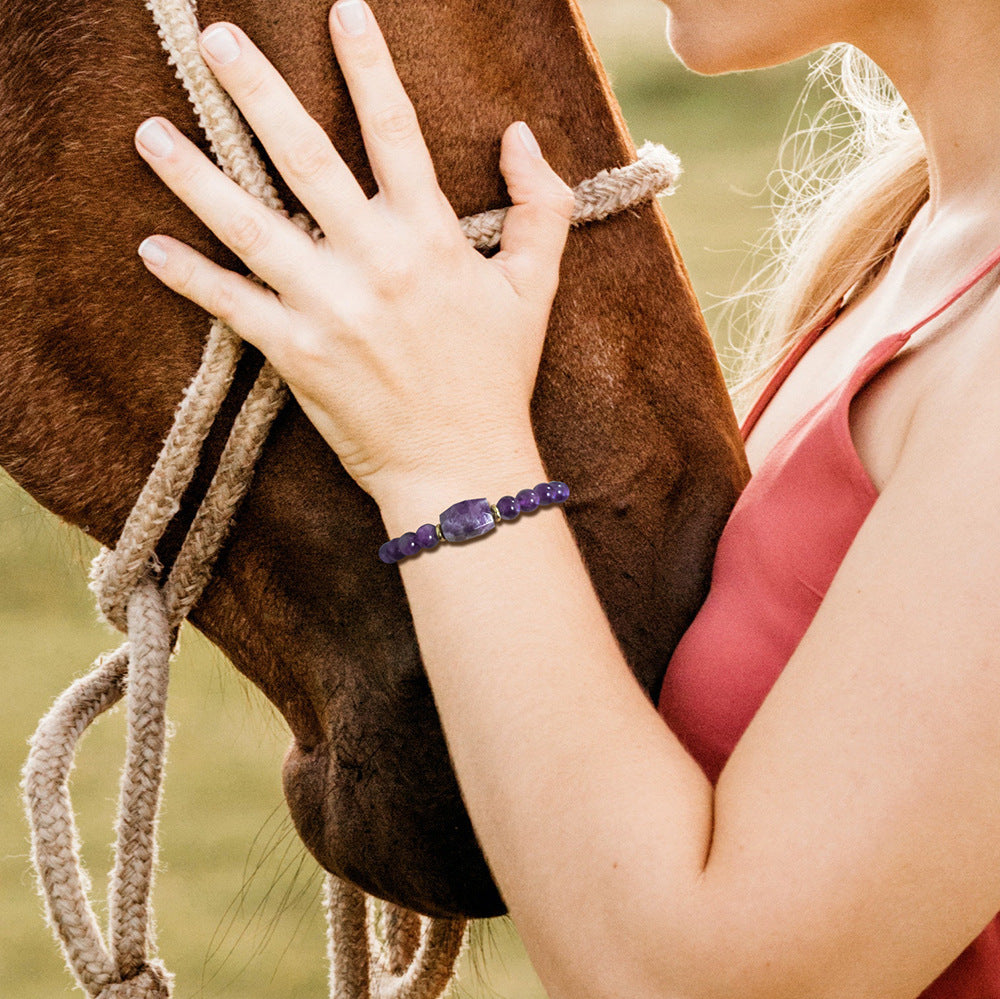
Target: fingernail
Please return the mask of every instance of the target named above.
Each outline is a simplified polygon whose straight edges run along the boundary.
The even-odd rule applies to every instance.
[[[158,121],[150,120],[143,123],[137,130],[136,136],[140,144],[151,154],[155,156],[164,156],[170,153],[174,145],[172,138],[166,130]]]
[[[223,64],[233,62],[240,54],[240,47],[237,39],[231,30],[224,25],[216,25],[210,27],[203,32],[200,39],[203,46],[216,62]]]
[[[348,35],[357,36],[363,34],[367,26],[367,17],[366,4],[361,0],[340,0],[335,5],[336,15],[342,29]]]
[[[167,254],[162,244],[151,237],[147,237],[140,244],[138,248],[138,253],[145,261],[154,266],[161,266],[167,261]]]
[[[518,122],[518,131],[521,142],[527,151],[537,158],[542,156],[541,150],[537,141],[531,130],[525,122]]]

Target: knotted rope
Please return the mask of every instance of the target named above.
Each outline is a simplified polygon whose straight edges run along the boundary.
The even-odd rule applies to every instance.
[[[129,638],[59,697],[33,734],[22,785],[31,831],[33,860],[51,924],[77,982],[93,999],[169,999],[172,977],[150,953],[155,950],[150,895],[156,863],[157,816],[166,744],[165,710],[170,661],[180,626],[204,590],[237,508],[247,490],[269,428],[288,397],[288,389],[266,361],[234,422],[213,479],[165,581],[154,552],[195,472],[203,443],[230,387],[243,346],[239,337],[223,320],[213,318],[199,369],[182,398],[166,441],[113,550],[103,548],[92,565],[91,584],[103,617]],[[332,999],[435,999],[446,989],[465,938],[465,919],[426,919],[398,905],[382,903],[383,946],[375,930],[374,901],[353,885],[329,875],[324,892],[329,922],[330,990]],[[127,747],[120,785],[114,866],[109,885],[110,932],[105,942],[88,898],[90,886],[79,857],[79,840],[67,786],[78,741],[92,721],[127,695]],[[187,91],[219,165],[228,176],[268,206],[288,217],[237,108],[200,57],[195,0],[147,0],[169,60]],[[680,170],[676,156],[647,142],[634,165],[604,171],[578,186],[573,225],[596,220],[672,189]],[[498,209],[461,220],[463,231],[479,249],[497,245],[507,209]],[[301,211],[289,219],[318,241],[323,236],[311,218]]]

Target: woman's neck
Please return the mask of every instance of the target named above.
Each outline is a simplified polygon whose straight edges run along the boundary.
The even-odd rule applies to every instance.
[[[927,147],[930,172],[930,196],[926,219],[927,227],[959,214],[981,227],[995,221],[990,238],[1000,243],[1000,156],[996,142],[1000,132],[1000,75],[997,71],[997,52],[1000,47],[1000,6],[993,0],[946,4],[935,0],[912,0],[894,5],[896,16],[880,14],[862,27],[858,44],[887,72],[913,114]]]
[[[936,0],[898,0],[855,26],[853,41],[886,71],[913,115],[926,145],[930,176],[930,197],[903,237],[893,259],[886,290],[894,286],[899,302],[921,303],[960,280],[1000,244],[1000,154],[996,143],[1000,132],[1000,75],[997,71],[997,51],[1000,47],[1000,6],[993,0],[967,0],[947,5]]]

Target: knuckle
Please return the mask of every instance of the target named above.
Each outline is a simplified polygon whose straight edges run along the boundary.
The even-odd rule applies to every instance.
[[[267,227],[258,213],[244,210],[237,213],[226,225],[224,236],[227,243],[239,254],[259,252],[267,243]]]
[[[239,89],[241,99],[245,98],[258,99],[267,93],[269,88],[270,80],[267,74],[255,72],[240,82]]]
[[[311,134],[292,141],[285,156],[282,172],[288,179],[311,182],[330,172],[335,167],[335,157],[329,143],[323,143],[315,135]]]
[[[329,363],[330,353],[327,338],[319,335],[311,329],[299,329],[289,334],[285,339],[285,347],[287,356],[293,359],[293,364],[298,370],[303,372],[320,370]]]
[[[374,131],[379,138],[392,142],[404,141],[415,137],[419,129],[415,113],[412,106],[400,103],[383,108],[373,114],[371,123]]]
[[[286,338],[285,345],[287,353],[295,359],[295,363],[305,369],[313,367],[320,360],[318,345],[315,338],[300,331],[296,331]]]
[[[184,261],[180,264],[177,276],[177,281],[179,289],[184,296],[194,299],[198,283],[199,269],[199,261],[186,254]]]
[[[373,264],[372,284],[377,293],[382,297],[388,299],[404,296],[414,288],[417,280],[416,268],[410,260],[402,256],[389,255],[383,257]]]
[[[575,209],[575,195],[572,189],[560,180],[559,186],[555,189],[550,197],[550,203],[553,211],[568,220],[571,219]]]
[[[219,318],[228,319],[234,314],[235,297],[232,289],[228,282],[223,281],[216,284],[212,289],[209,295],[208,310],[211,314]]]
[[[455,225],[452,219],[434,217],[423,225],[424,241],[428,251],[435,256],[440,257],[459,253],[467,249],[467,242],[459,227]]]

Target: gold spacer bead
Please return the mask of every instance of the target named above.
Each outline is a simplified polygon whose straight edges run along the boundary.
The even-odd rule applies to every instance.
[[[496,526],[499,526],[502,522],[502,518],[499,511],[497,506],[494,504],[490,504],[490,509]]]
[[[435,532],[440,543],[446,541],[442,532],[440,523],[435,525]]]

